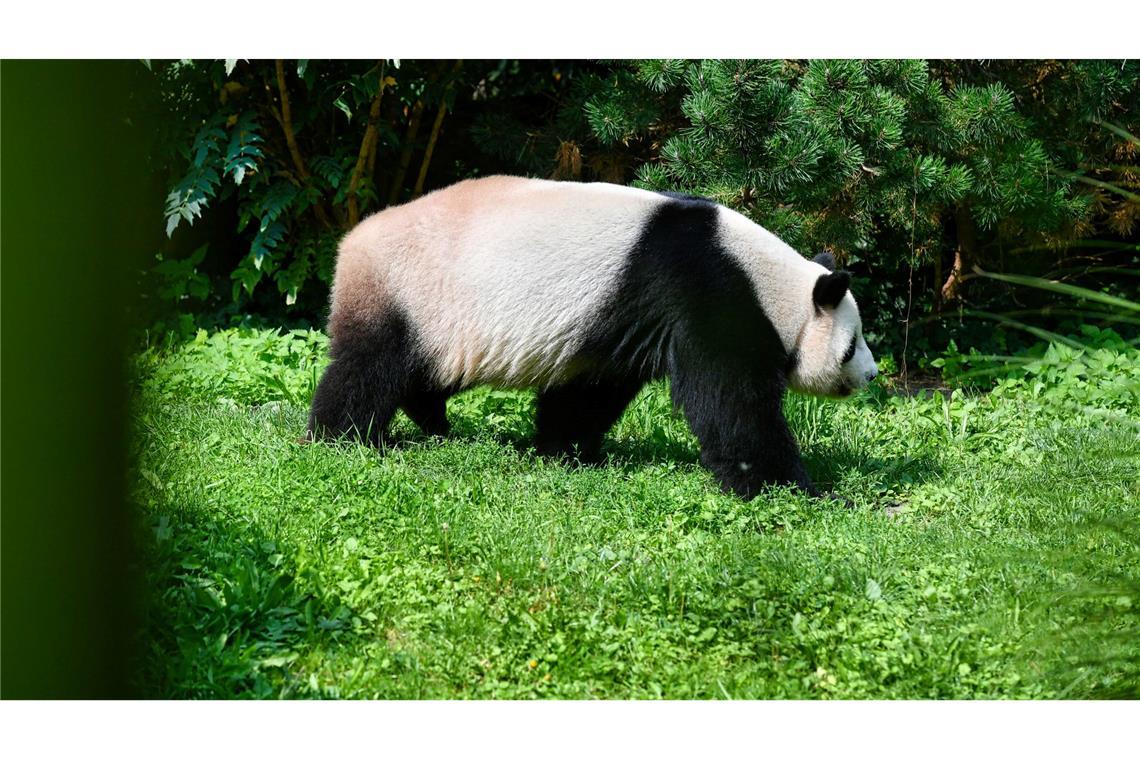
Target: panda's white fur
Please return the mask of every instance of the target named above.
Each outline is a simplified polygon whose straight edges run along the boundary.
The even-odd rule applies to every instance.
[[[508,177],[490,177],[463,182],[369,217],[343,238],[338,254],[329,325],[334,360],[315,396],[309,428],[314,435],[355,432],[377,443],[398,404],[426,431],[445,433],[444,401],[449,394],[477,384],[538,388],[538,449],[598,453],[602,435],[645,380],[666,372],[702,446],[702,459],[727,488],[749,496],[769,482],[793,482],[814,493],[777,403],[785,384],[802,392],[839,396],[865,385],[876,373],[845,273],[832,273],[828,256],[811,261],[741,214],[710,202],[601,183],[568,183]],[[744,336],[731,346],[709,347],[723,332]],[[710,332],[699,324],[706,310],[719,327]],[[655,287],[673,288],[658,299]]]
[[[344,239],[340,247],[332,301],[334,314],[339,308],[381,310],[385,300],[404,309],[418,329],[422,346],[434,360],[436,377],[441,384],[467,386],[483,383],[517,387],[549,385],[572,375],[573,358],[585,326],[618,279],[628,250],[639,233],[638,223],[661,199],[653,193],[615,185],[566,183],[508,177],[491,177],[463,182],[409,204],[387,209],[365,220]]]

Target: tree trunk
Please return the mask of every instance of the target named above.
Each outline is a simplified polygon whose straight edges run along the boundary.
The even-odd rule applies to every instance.
[[[412,192],[411,198],[414,199],[421,195],[427,172],[446,112],[447,108],[444,102],[440,107],[435,118],[422,161],[415,185]]]
[[[274,61],[281,107],[281,124],[289,152],[301,183],[307,184],[310,176],[298,146],[292,124],[291,104],[286,83],[283,60],[279,59]],[[313,203],[313,209],[320,222],[328,229],[332,229],[333,225],[321,203]]]
[[[416,101],[411,114],[403,145],[397,170],[389,189],[387,204],[392,205],[398,202],[402,192],[404,179],[406,175],[424,109],[424,103],[422,99]]]
[[[943,264],[942,259],[943,255],[941,250],[937,250],[934,256],[933,266],[934,270],[933,295],[933,304],[935,313],[940,313],[943,305],[942,298],[942,286],[945,281],[943,277]]]
[[[413,199],[419,197],[422,193],[426,176],[437,140],[447,111],[447,96],[454,84],[454,75],[459,72],[463,64],[462,60],[457,60],[453,68],[453,77],[444,89],[439,110],[434,121],[419,172],[412,194]]]
[[[372,101],[370,106],[368,122],[355,165],[351,177],[347,193],[347,204],[348,210],[347,227],[352,228],[359,222],[360,218],[359,200],[357,196],[357,191],[366,166],[373,162],[378,138],[378,127],[382,98],[385,87],[385,67],[381,65],[379,76],[380,80],[377,92]]]
[[[955,303],[961,296],[963,283],[977,258],[977,232],[969,204],[964,202],[957,205],[955,217],[958,245],[950,273],[941,289],[941,299],[943,304]]]

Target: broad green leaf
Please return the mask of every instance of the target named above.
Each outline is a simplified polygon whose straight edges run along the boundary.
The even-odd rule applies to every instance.
[[[284,654],[272,656],[264,659],[260,663],[262,667],[282,667],[291,663],[298,658],[298,654],[294,652],[290,652]]]
[[[350,108],[341,96],[334,101],[334,105],[345,114],[350,122],[352,117],[352,112]]]
[[[1032,276],[1001,274],[985,271],[975,267],[975,273],[980,276],[1055,292],[1099,302],[1114,307],[1134,311],[1140,311],[1140,303],[1083,288],[1069,284]],[[1055,336],[1049,335],[1050,340]]]

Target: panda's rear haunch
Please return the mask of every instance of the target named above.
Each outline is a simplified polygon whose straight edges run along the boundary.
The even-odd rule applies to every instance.
[[[338,252],[329,325],[332,361],[315,392],[309,423],[310,438],[352,436],[379,446],[398,407],[428,434],[447,434],[446,398],[476,384],[538,389],[535,449],[541,454],[567,454],[587,462],[600,457],[603,437],[646,381],[668,375],[674,404],[682,410],[701,446],[701,460],[725,488],[748,498],[769,484],[792,484],[817,495],[781,409],[785,387],[817,395],[846,396],[877,374],[845,272],[836,270],[828,253],[809,260],[746,217],[708,200],[598,183],[569,183],[506,177],[465,181],[364,220],[343,239]]]

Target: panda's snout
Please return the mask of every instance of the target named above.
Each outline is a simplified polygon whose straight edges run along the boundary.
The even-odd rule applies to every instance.
[[[878,371],[876,367],[873,367],[865,373],[865,378],[868,383],[875,379],[878,375]]]

